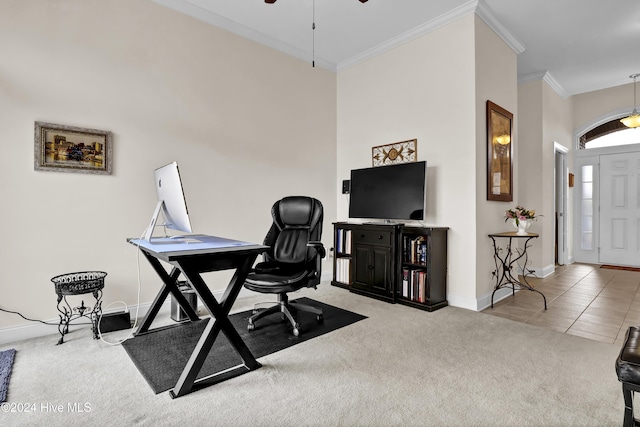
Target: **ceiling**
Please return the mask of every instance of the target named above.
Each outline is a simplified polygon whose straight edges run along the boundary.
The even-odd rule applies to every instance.
[[[369,0],[366,4],[356,0],[279,0],[273,4],[267,4],[262,0],[152,0],[161,4],[304,60],[315,61],[315,65],[338,72],[471,13],[476,13],[518,53],[518,78],[520,82],[543,79],[563,97],[629,83],[631,74],[640,73],[640,0],[437,0]],[[317,28],[312,30],[314,20]]]

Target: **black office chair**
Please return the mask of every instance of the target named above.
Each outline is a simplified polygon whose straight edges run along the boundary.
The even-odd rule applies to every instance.
[[[303,311],[315,314],[319,323],[323,322],[323,314],[321,309],[311,306],[288,301],[288,293],[296,291],[304,287],[316,287],[321,281],[321,264],[326,252],[320,240],[322,232],[323,210],[321,202],[311,197],[293,196],[284,198],[273,205],[272,210],[273,223],[263,243],[270,248],[264,255],[264,261],[257,264],[249,274],[244,285],[248,289],[256,292],[278,294],[278,301],[268,309],[258,310],[257,305],[248,323],[248,331],[254,330],[256,320],[273,313],[281,313],[283,319],[287,318],[293,327],[293,335],[299,336],[299,325],[291,312]]]

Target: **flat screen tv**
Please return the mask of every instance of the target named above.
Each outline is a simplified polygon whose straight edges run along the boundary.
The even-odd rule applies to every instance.
[[[391,222],[391,220],[423,220],[426,197],[426,161],[416,162],[352,170],[350,186],[349,217],[355,218],[385,220]]]

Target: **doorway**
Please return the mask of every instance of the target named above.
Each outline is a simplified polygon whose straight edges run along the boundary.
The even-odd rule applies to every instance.
[[[640,267],[640,146],[633,149],[618,147],[593,149],[593,155],[576,157],[575,211],[574,232],[575,245],[573,250],[576,262]]]
[[[554,199],[555,203],[555,265],[565,265],[567,262],[567,254],[568,250],[567,245],[567,186],[568,169],[566,156],[568,152],[567,148],[554,141],[555,159],[555,166],[554,183],[555,195]]]
[[[600,192],[600,250],[599,259],[600,263],[636,266],[640,265],[640,152],[631,153],[600,155],[600,187],[604,190]]]

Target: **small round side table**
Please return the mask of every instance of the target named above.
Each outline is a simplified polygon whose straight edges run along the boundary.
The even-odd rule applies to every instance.
[[[73,320],[83,317],[88,318],[91,322],[94,339],[98,339],[98,320],[102,312],[101,306],[102,302],[102,290],[104,287],[104,278],[108,273],[100,271],[87,271],[83,272],[70,273],[56,276],[51,279],[54,284],[57,297],[57,308],[59,312],[60,322],[58,329],[61,335],[57,345],[64,343],[64,336],[69,330],[69,323]],[[83,299],[81,305],[72,308],[66,298],[68,295],[79,295],[92,293],[96,301],[95,305],[90,309],[84,303]],[[61,304],[63,300],[65,304]]]

